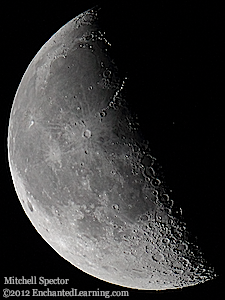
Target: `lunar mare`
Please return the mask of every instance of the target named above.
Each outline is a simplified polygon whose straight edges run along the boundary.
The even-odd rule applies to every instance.
[[[132,113],[123,95],[126,78],[121,78],[118,68],[110,56],[110,45],[98,23],[98,9],[92,9],[81,14],[66,24],[41,48],[28,67],[21,81],[15,97],[9,121],[8,146],[9,164],[15,188],[23,208],[36,229],[55,251],[72,264],[85,272],[102,280],[130,288],[152,290],[171,289],[193,285],[215,278],[214,268],[209,267],[201,252],[192,240],[182,216],[174,215],[174,204],[161,180],[157,176],[155,165],[156,160],[150,153],[148,141],[144,140],[136,115]]]

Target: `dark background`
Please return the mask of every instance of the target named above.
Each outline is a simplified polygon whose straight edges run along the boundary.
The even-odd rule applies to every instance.
[[[3,144],[2,189],[2,252],[2,283],[4,276],[43,276],[47,278],[70,278],[70,286],[83,290],[127,290],[99,280],[76,269],[57,254],[42,238],[35,230],[26,216],[17,198],[11,178],[7,155],[7,132],[9,116],[15,94],[25,70],[42,45],[63,25],[80,13],[99,3],[102,8],[101,13],[107,39],[111,42],[115,59],[123,76],[128,76],[127,87],[127,97],[133,109],[138,113],[140,122],[145,134],[149,139],[152,152],[163,167],[166,180],[172,191],[173,198],[182,206],[184,214],[198,239],[207,257],[220,276],[216,280],[197,286],[175,291],[152,292],[129,290],[131,296],[153,299],[162,295],[184,297],[193,297],[217,294],[220,290],[224,271],[223,247],[224,233],[224,174],[223,170],[224,146],[223,104],[224,94],[222,87],[222,80],[224,73],[224,42],[222,2],[206,1],[149,1],[87,1],[39,2],[26,1],[2,6],[2,14],[0,31],[2,39],[1,56],[2,64],[1,73],[1,84],[3,108],[2,121]]]

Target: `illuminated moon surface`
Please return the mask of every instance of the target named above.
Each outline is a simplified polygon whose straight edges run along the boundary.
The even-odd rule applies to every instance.
[[[110,57],[110,44],[98,22],[98,9],[93,8],[74,18],[53,35],[40,50],[29,65],[21,81],[15,97],[9,121],[8,142],[9,163],[15,189],[25,212],[36,229],[51,247],[72,264],[85,272],[102,280],[118,285],[137,289],[156,290],[171,289],[193,285],[207,281],[215,277],[214,271],[204,259],[203,254],[193,242],[181,214],[173,214],[173,203],[163,182],[158,176],[154,165],[156,159],[150,153],[148,141],[144,139],[136,115],[131,111],[124,95],[127,78],[121,78],[116,62]]]

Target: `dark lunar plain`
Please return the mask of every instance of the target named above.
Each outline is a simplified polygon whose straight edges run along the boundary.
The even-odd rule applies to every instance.
[[[224,175],[221,171],[224,151],[223,141],[224,129],[222,125],[223,116],[222,105],[222,71],[224,40],[222,32],[222,15],[220,7],[213,4],[202,4],[190,1],[177,5],[162,1],[153,1],[150,6],[140,3],[132,4],[108,2],[101,4],[106,35],[112,46],[112,51],[121,73],[128,77],[126,98],[139,117],[140,124],[149,140],[152,153],[162,167],[163,175],[167,184],[172,191],[174,201],[182,207],[184,217],[191,230],[198,238],[198,244],[202,249],[208,262],[215,268],[218,278],[196,286],[176,290],[160,291],[139,291],[116,286],[94,278],[77,269],[57,254],[42,238],[36,231],[24,213],[16,194],[8,165],[7,148],[7,133],[9,116],[16,91],[27,66],[46,41],[60,28],[74,17],[98,3],[94,1],[69,1],[59,6],[51,4],[34,8],[32,4],[16,5],[5,10],[1,32],[4,43],[2,58],[3,122],[3,178],[2,187],[3,191],[2,244],[3,255],[2,280],[4,276],[43,276],[47,278],[70,278],[70,283],[65,289],[72,287],[82,290],[129,290],[131,296],[141,295],[143,299],[152,297],[156,298],[162,295],[183,297],[187,298],[208,295],[219,295],[224,272],[223,245],[224,228],[223,217],[223,199]]]

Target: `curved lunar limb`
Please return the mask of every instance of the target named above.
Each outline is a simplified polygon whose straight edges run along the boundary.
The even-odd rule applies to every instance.
[[[173,289],[202,283],[215,277],[214,271],[204,259],[203,254],[194,243],[181,214],[174,213],[174,204],[163,182],[157,175],[154,158],[149,148],[150,141],[144,139],[136,115],[131,111],[123,93],[127,78],[121,78],[118,67],[110,55],[110,44],[98,22],[98,7],[83,13],[70,21],[51,37],[32,60],[23,77],[16,94],[10,117],[8,137],[8,151],[10,168],[15,188],[24,210],[36,229],[51,247],[72,264],[85,272],[102,280],[118,285],[137,289],[154,290]]]

